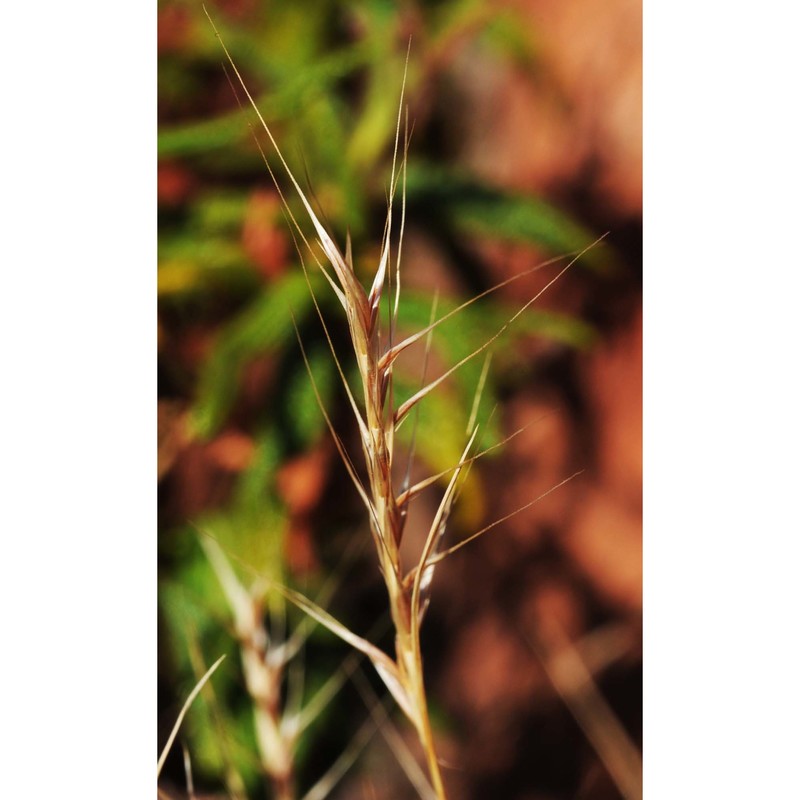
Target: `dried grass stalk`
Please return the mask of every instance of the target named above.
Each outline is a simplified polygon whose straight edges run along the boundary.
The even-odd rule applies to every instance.
[[[345,312],[361,385],[357,393],[348,385],[329,336],[329,343],[357,422],[365,464],[366,482],[362,481],[320,401],[320,407],[347,470],[367,510],[380,570],[385,583],[395,636],[394,659],[331,617],[326,611],[287,587],[277,587],[290,601],[369,657],[385,684],[415,728],[425,754],[430,780],[437,799],[446,797],[431,727],[423,675],[423,660],[420,645],[420,629],[429,598],[434,566],[461,545],[440,551],[450,511],[457,494],[461,474],[478,456],[470,455],[478,430],[474,424],[461,457],[455,467],[430,527],[418,562],[406,570],[400,555],[408,501],[431,480],[414,487],[396,486],[394,477],[396,430],[407,415],[437,386],[469,360],[488,350],[500,335],[583,254],[578,254],[534,297],[524,304],[494,335],[469,356],[423,387],[409,399],[396,407],[393,389],[393,369],[399,354],[477,298],[471,300],[410,337],[395,343],[400,284],[399,266],[405,217],[405,177],[408,137],[398,162],[403,103],[402,91],[398,113],[387,216],[379,259],[370,290],[366,291],[355,274],[349,239],[343,254],[320,221],[287,164],[277,142],[258,109],[233,60],[209,17],[235,76],[305,210],[315,232],[314,243],[309,241],[286,201],[263,150],[264,161],[276,185],[291,225],[304,270],[301,242],[327,280]],[[399,244],[393,271],[391,254],[394,197],[402,185],[402,199]],[[391,286],[393,274],[394,290],[388,331],[383,336],[380,323],[381,303],[387,285]],[[327,265],[317,259],[318,246],[324,254]],[[493,528],[493,524],[476,533],[470,540]]]

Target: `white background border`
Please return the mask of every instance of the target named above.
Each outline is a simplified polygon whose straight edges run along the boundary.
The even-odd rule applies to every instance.
[[[156,288],[156,4],[93,4],[12,5],[4,17],[2,150],[3,254],[0,325],[2,332],[2,596],[4,645],[2,663],[3,795],[10,797],[152,797],[156,741]],[[645,773],[647,799],[785,797],[797,791],[798,655],[798,455],[800,448],[798,269],[798,26],[785,5],[647,1],[645,7]]]

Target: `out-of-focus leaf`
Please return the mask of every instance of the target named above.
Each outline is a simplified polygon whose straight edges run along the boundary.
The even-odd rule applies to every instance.
[[[581,349],[589,348],[597,340],[597,333],[591,325],[579,319],[557,312],[539,310],[535,311],[529,310],[515,321],[512,327],[516,327],[516,335],[539,336]],[[509,317],[501,312],[495,311],[494,320],[498,329]]]
[[[202,695],[198,697],[184,723],[191,746],[193,764],[200,774],[223,774],[229,759],[248,785],[252,787],[260,775],[252,754],[257,752],[251,710],[246,705],[233,710],[226,700],[238,681],[239,660],[235,641],[224,623],[228,615],[223,595],[196,541],[194,532],[188,530],[183,533],[193,544],[192,557],[184,562],[173,580],[162,582],[159,587],[160,610],[164,621],[165,641],[184,688],[191,687],[206,664],[197,664],[197,658],[210,653],[226,653],[229,657],[229,669],[218,671],[212,688],[217,701],[213,714],[208,698]]]
[[[532,33],[529,26],[521,25],[513,12],[499,12],[494,14],[481,33],[481,40],[494,48],[504,56],[512,59],[521,66],[529,69],[535,67],[537,52],[536,44],[532,39]]]
[[[302,273],[299,269],[290,272],[275,283],[224,329],[201,373],[192,419],[194,430],[200,436],[206,438],[214,434],[224,420],[235,398],[241,371],[246,362],[258,355],[270,352],[294,338],[293,315],[298,320],[304,317],[311,303],[308,287]]]
[[[246,209],[247,197],[244,192],[231,191],[200,195],[189,209],[188,219],[178,230],[163,224],[158,249],[158,292],[160,297],[180,295],[190,292],[221,289],[225,292],[255,289],[258,283],[258,277],[242,246],[241,237],[242,220]]]
[[[456,364],[478,349],[511,318],[518,308],[486,298],[465,308],[433,331],[432,345],[434,352],[440,353],[442,362],[447,365]],[[555,312],[529,309],[515,321],[490,348],[494,352],[511,351],[523,338],[538,336],[578,348],[588,347],[595,339],[594,329],[583,321]],[[401,325],[409,331],[421,330],[429,323],[430,297],[407,291],[401,299],[399,317]],[[483,366],[484,355],[480,354],[464,365],[452,375],[465,398],[471,398],[478,384]],[[477,422],[485,424],[495,402],[492,391],[492,381],[490,377],[480,403]],[[461,301],[453,298],[439,300],[437,317],[442,317],[457,307]],[[483,446],[495,445],[497,432],[494,425],[483,432]],[[428,381],[436,376],[428,374]]]
[[[298,368],[291,377],[287,391],[287,406],[291,412],[288,421],[299,444],[303,447],[309,446],[319,435],[326,426],[323,416],[320,409],[311,379],[303,365]],[[327,345],[314,348],[308,355],[309,364],[320,399],[326,409],[331,413],[331,401],[338,377],[334,363]]]
[[[174,260],[159,265],[157,280],[157,290],[159,297],[184,294],[195,289],[203,283],[203,271],[197,264],[186,261]]]
[[[235,503],[238,507],[256,510],[260,509],[267,505],[275,505],[270,493],[274,490],[276,472],[281,462],[282,454],[277,435],[272,425],[267,425],[254,436],[254,455],[247,469],[240,475],[235,494]]]
[[[499,329],[518,309],[514,306],[485,298],[464,309],[436,329],[434,333],[434,344],[440,339],[453,356],[463,358]],[[539,336],[580,348],[588,347],[594,342],[596,334],[590,325],[578,319],[564,314],[530,308],[515,321],[496,344],[496,348],[511,347],[520,336]],[[404,328],[411,330],[420,330],[429,324],[431,298],[426,295],[409,291],[403,294],[400,303],[399,318]],[[438,305],[437,317],[443,317],[465,300],[458,298],[440,298]]]
[[[466,427],[470,409],[464,405],[462,393],[443,386],[429,394],[399,429],[398,437],[407,447],[410,443],[414,424],[413,414],[418,413],[417,429],[415,439],[416,455],[434,474],[454,468],[458,463],[467,440]],[[455,510],[460,522],[468,527],[479,524],[485,510],[485,500],[478,471],[471,471],[463,478],[464,490]],[[400,371],[396,373],[395,385],[396,395],[399,401],[405,400],[418,390],[419,384]],[[452,475],[448,474],[441,479],[445,486]]]
[[[398,52],[395,44],[397,19],[391,4],[371,3],[360,15],[368,34],[366,38],[371,47],[371,64],[366,76],[368,82],[362,104],[347,149],[347,162],[360,172],[372,169],[388,144],[394,138],[396,121],[399,106],[404,64],[403,53]]]
[[[318,97],[303,108],[303,126],[305,133],[299,137],[300,147],[303,157],[296,175],[303,175],[320,206],[321,216],[333,229],[343,231],[349,228],[354,236],[361,235],[366,217],[364,204],[365,198],[363,185],[359,183],[358,174],[343,156],[346,146],[348,119],[347,111],[331,97]],[[301,220],[306,215],[301,211]]]
[[[255,98],[256,104],[269,125],[292,119],[315,98],[324,95],[331,85],[361,66],[367,61],[369,53],[363,46],[356,45],[343,51],[321,56],[318,63],[309,65],[290,76],[274,91],[260,93]],[[158,136],[158,154],[159,158],[189,156],[229,147],[252,136],[248,123],[252,123],[256,129],[260,127],[251,108],[238,109],[212,119],[178,125],[160,130]]]
[[[228,293],[251,289],[257,284],[257,277],[249,263],[244,257],[239,247],[222,242],[218,248],[197,248],[192,255],[196,258],[186,258],[178,256],[166,258],[159,263],[157,279],[157,290],[160,298],[176,296],[198,291],[214,290],[219,287]]]
[[[243,218],[246,212],[249,199],[248,193],[233,191],[218,191],[200,197],[192,206],[189,224],[203,236],[216,233],[240,233]]]
[[[255,436],[255,452],[252,462],[239,479],[231,505],[218,516],[210,516],[202,522],[226,550],[260,574],[274,580],[282,580],[284,572],[284,542],[287,525],[287,512],[275,493],[275,475],[283,456],[281,446],[273,426],[267,425]],[[253,573],[243,576],[247,582],[253,582]]]
[[[244,260],[243,251],[239,243],[227,237],[210,236],[198,241],[193,241],[187,237],[180,237],[168,238],[162,242],[159,248],[159,260],[161,266],[168,263],[178,261],[190,261],[201,267],[213,270],[238,266]]]
[[[199,153],[203,153],[232,145],[250,135],[247,125],[249,118],[247,111],[238,111],[212,119],[176,126],[159,132],[157,149],[159,158],[174,157],[184,157]]]
[[[167,741],[158,759],[157,772],[157,776],[160,775],[161,770],[179,730],[182,721],[191,706],[193,701],[201,691],[204,686],[225,658],[224,654],[205,672],[187,698]]]
[[[554,254],[566,253],[586,247],[598,238],[547,202],[534,197],[506,191],[484,184],[465,174],[428,165],[409,165],[407,188],[409,210],[419,216],[440,222],[466,234],[475,234],[497,239],[535,244]],[[610,259],[607,245],[602,243],[587,252],[579,263],[596,268],[606,268]]]
[[[439,3],[433,3],[426,9],[428,26],[434,41],[441,45],[451,40],[455,37],[463,34],[464,30],[472,27],[481,20],[493,13],[482,0],[456,0],[451,2]]]

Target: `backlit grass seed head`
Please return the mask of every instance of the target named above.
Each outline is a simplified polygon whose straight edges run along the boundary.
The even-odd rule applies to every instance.
[[[399,151],[404,107],[405,74],[400,95],[386,217],[378,261],[368,293],[355,273],[349,236],[343,254],[314,211],[298,183],[223,43],[222,48],[286,175],[303,206],[315,234],[310,241],[289,206],[263,150],[261,154],[278,190],[316,309],[357,425],[364,458],[366,481],[362,479],[321,401],[299,332],[298,341],[318,403],[345,468],[365,507],[380,569],[386,588],[395,636],[395,659],[353,632],[307,598],[287,587],[274,586],[288,599],[369,658],[392,696],[416,729],[426,757],[433,797],[446,797],[434,746],[423,679],[420,628],[429,603],[435,564],[504,520],[499,520],[448,549],[442,550],[451,511],[466,472],[482,453],[473,453],[478,431],[473,411],[462,456],[451,470],[409,487],[408,469],[399,487],[395,485],[394,469],[396,430],[420,402],[459,368],[489,348],[589,247],[577,255],[540,291],[507,320],[497,332],[473,352],[429,382],[398,406],[394,400],[393,371],[397,358],[405,349],[427,337],[428,348],[433,329],[472,303],[534,270],[529,270],[499,284],[454,309],[398,343],[396,337],[401,280],[400,266],[405,219],[405,182],[408,147],[407,111],[402,156]],[[304,249],[325,278],[345,312],[361,386],[357,397],[346,378],[307,272]],[[400,554],[408,503],[424,488],[449,476],[447,485],[424,540],[420,556],[409,570],[404,570]],[[401,191],[401,209],[396,256],[392,264],[394,201],[399,187]],[[388,330],[381,331],[381,305],[388,286],[391,295]],[[478,385],[475,409],[486,374]],[[530,507],[535,499],[503,519]]]

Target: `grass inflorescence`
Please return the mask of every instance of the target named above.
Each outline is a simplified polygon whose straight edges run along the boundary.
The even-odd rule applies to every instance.
[[[530,272],[520,273],[436,318],[435,302],[429,323],[411,335],[400,339],[398,322],[402,280],[402,247],[406,216],[405,194],[409,140],[408,110],[404,104],[405,76],[400,94],[384,231],[370,285],[365,287],[357,275],[349,236],[341,248],[317,213],[289,167],[272,132],[209,16],[234,75],[231,83],[240,86],[314,231],[308,235],[292,209],[256,135],[255,139],[276,187],[294,240],[311,297],[357,427],[364,464],[358,466],[336,428],[318,390],[299,329],[296,335],[315,395],[343,465],[365,509],[379,569],[385,585],[395,649],[391,655],[345,626],[307,596],[272,580],[269,586],[369,659],[391,695],[414,728],[425,756],[428,779],[415,782],[423,797],[447,797],[431,722],[424,677],[421,629],[429,604],[436,566],[460,548],[536,502],[532,499],[511,513],[456,543],[447,543],[448,523],[466,475],[476,459],[498,445],[481,450],[480,426],[475,415],[495,342],[585,251],[545,262],[534,269],[562,262],[557,274],[478,347],[431,380],[427,380],[427,355],[435,328],[483,297]],[[261,760],[277,795],[288,800],[293,796],[292,748],[297,731],[289,725],[280,705],[280,687],[286,665],[293,652],[289,645],[270,648],[258,599],[239,584],[218,545],[212,539],[203,546],[223,587],[234,617],[248,691],[254,702]],[[412,484],[406,453],[399,447],[398,430],[413,418],[421,402],[462,366],[480,356],[486,357],[459,459],[449,469]],[[344,312],[357,370],[357,381],[349,381],[322,311],[309,269],[318,269]],[[410,505],[423,490],[437,482],[445,486],[418,553],[406,564],[401,554]],[[396,395],[394,370],[400,355],[416,344],[425,345],[425,367],[419,389],[401,401]]]

